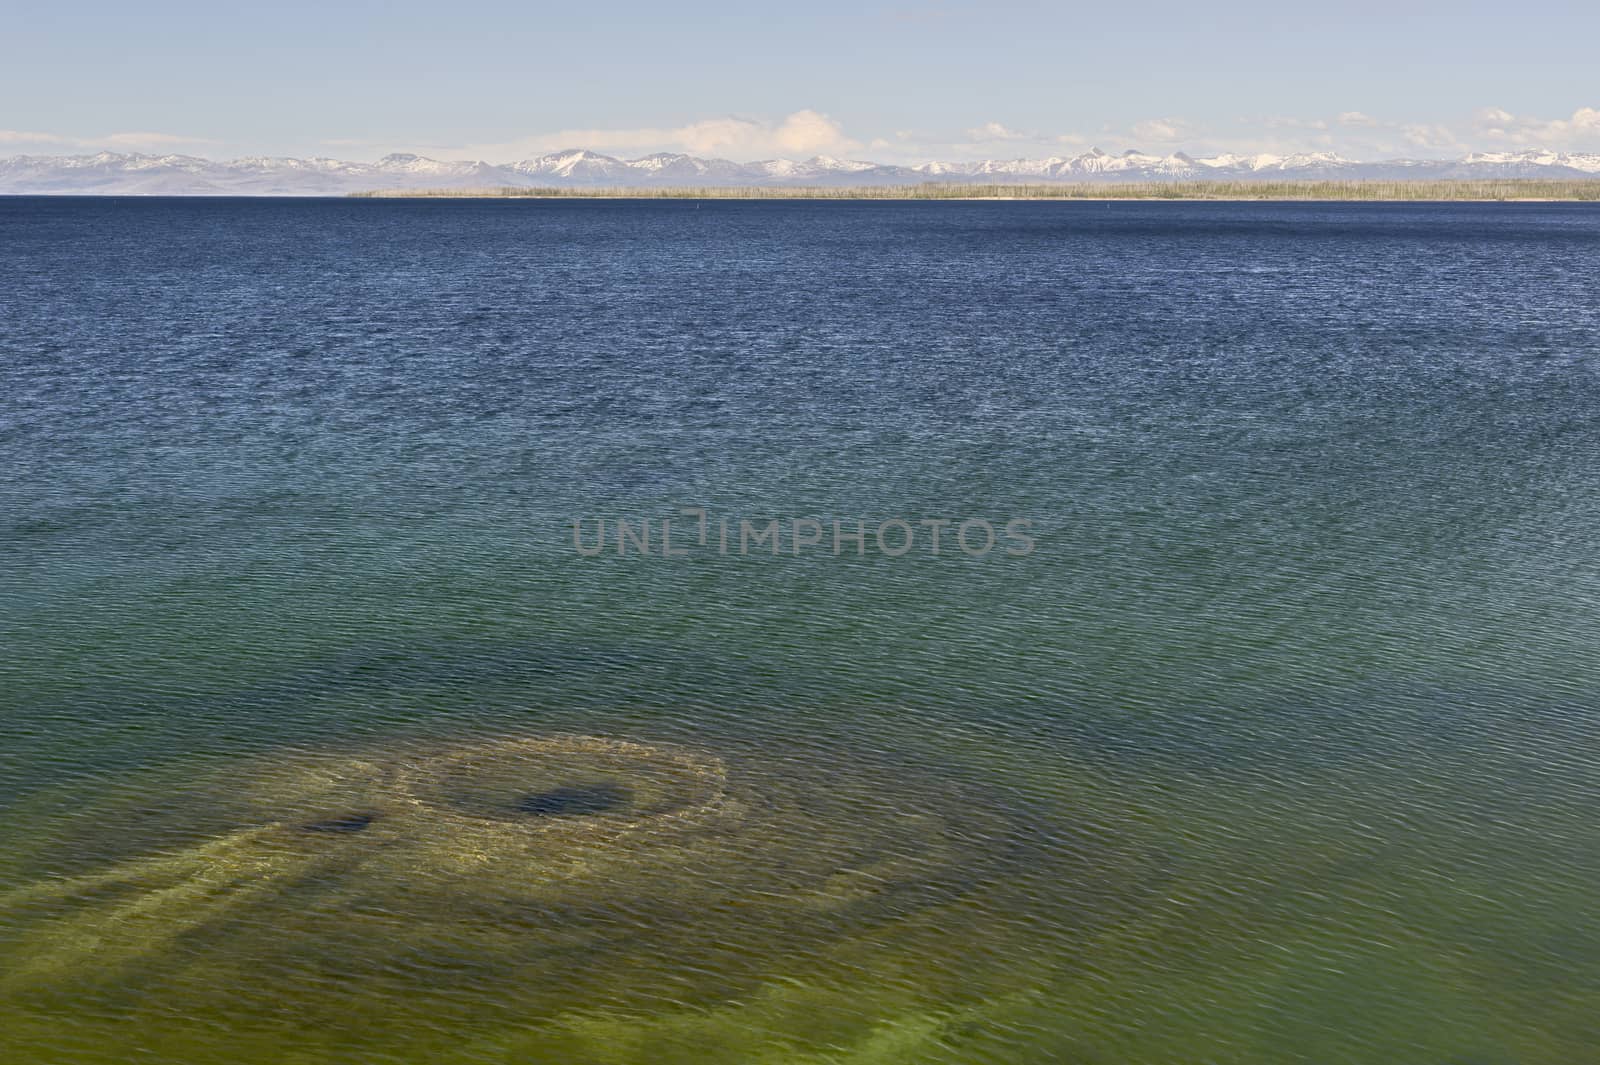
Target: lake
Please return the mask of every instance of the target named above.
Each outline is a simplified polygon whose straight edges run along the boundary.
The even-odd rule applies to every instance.
[[[1577,204],[0,199],[0,1049],[7,1062],[1224,1063],[1571,1065],[1600,1047],[1600,819],[1600,208]]]

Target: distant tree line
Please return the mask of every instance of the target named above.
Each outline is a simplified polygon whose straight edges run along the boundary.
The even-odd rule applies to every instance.
[[[983,184],[928,183],[915,185],[844,187],[508,187],[469,189],[379,190],[351,193],[356,198],[601,198],[755,200],[783,199],[884,200],[1020,199],[1025,200],[1278,200],[1299,201],[1600,201],[1600,180],[1569,180],[1507,179],[1501,180],[1381,181],[1203,181],[1196,182]]]

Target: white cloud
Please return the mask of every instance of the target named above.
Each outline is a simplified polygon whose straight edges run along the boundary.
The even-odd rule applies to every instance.
[[[1555,119],[1516,114],[1495,106],[1441,120],[1411,121],[1380,119],[1356,110],[1302,117],[1259,115],[1203,124],[1186,117],[1155,117],[1128,124],[1107,124],[1086,137],[1088,127],[1026,130],[990,120],[969,128],[879,130],[852,135],[834,117],[810,108],[771,118],[739,116],[711,117],[676,126],[567,129],[498,142],[447,146],[358,140],[324,140],[322,150],[345,157],[374,157],[390,150],[412,151],[440,158],[508,162],[563,149],[584,148],[630,158],[662,150],[745,161],[776,157],[843,156],[897,163],[1075,155],[1094,145],[1113,152],[1132,149],[1164,154],[1180,150],[1201,158],[1226,153],[1244,155],[1331,151],[1349,158],[1448,157],[1479,151],[1546,148],[1558,151],[1600,151],[1600,106],[1583,106]],[[32,130],[0,130],[0,154],[79,154],[105,149],[147,153],[184,152],[220,156],[219,141],[161,131],[120,131],[91,136]]]
[[[1012,141],[1029,139],[1027,134],[1009,128],[998,122],[991,121],[966,131],[969,139],[976,142]]]
[[[106,135],[98,139],[96,143],[120,149],[141,150],[152,150],[183,146],[195,147],[216,145],[221,142],[212,139],[155,132],[119,132]]]
[[[815,110],[801,109],[775,122],[739,117],[713,118],[675,127],[648,127],[613,129],[570,129],[503,142],[428,149],[429,154],[452,159],[482,159],[501,162],[572,148],[637,155],[668,151],[743,160],[773,156],[804,157],[822,154],[847,154],[863,148],[862,142],[847,136],[837,121]]]
[[[782,151],[798,154],[810,154],[816,152],[850,150],[857,146],[857,142],[846,137],[838,123],[824,115],[812,110],[802,110],[789,115],[779,126],[774,135],[774,141]]]
[[[1426,150],[1447,151],[1453,152],[1467,150],[1455,131],[1442,124],[1406,124],[1399,129],[1408,145]]]
[[[1326,120],[1318,118],[1303,118],[1284,116],[1274,116],[1264,119],[1263,124],[1269,129],[1305,129],[1317,131],[1323,131],[1329,129],[1329,124]]]
[[[121,151],[152,151],[180,146],[199,147],[215,145],[221,142],[205,138],[155,132],[118,132],[96,136],[75,136],[27,131],[0,130],[0,145],[21,145],[34,144],[51,146],[59,150],[88,150],[109,149]]]
[[[39,132],[12,130],[0,130],[0,145],[51,144],[72,143],[67,139],[56,135]]]
[[[1222,153],[1287,155],[1303,152],[1334,152],[1349,158],[1444,157],[1497,148],[1548,147],[1557,150],[1600,150],[1600,108],[1582,107],[1559,119],[1534,119],[1491,108],[1450,120],[1408,121],[1381,119],[1356,109],[1322,115],[1241,117],[1229,123],[1203,124],[1183,116],[1156,116],[1126,125],[1107,125],[1091,136],[1070,128],[1063,132],[1027,131],[996,121],[935,133],[903,128],[857,139],[846,134],[837,121],[816,111],[800,110],[776,122],[737,117],[706,120],[668,129],[570,130],[522,141],[498,151],[462,150],[472,158],[509,159],[561,148],[586,147],[622,154],[668,149],[744,160],[773,156],[837,155],[860,153],[885,162],[955,161],[999,157],[1039,158],[1076,153],[1095,145],[1114,152],[1130,148],[1163,153],[1181,150],[1200,157]]]
[[[1177,141],[1185,137],[1190,129],[1189,124],[1177,118],[1157,118],[1142,121],[1133,125],[1132,134],[1136,139],[1147,142],[1168,143]]]
[[[1548,119],[1515,115],[1502,108],[1483,108],[1474,115],[1474,134],[1488,140],[1496,147],[1544,147],[1556,149],[1600,150],[1600,109],[1580,106],[1568,118]]]

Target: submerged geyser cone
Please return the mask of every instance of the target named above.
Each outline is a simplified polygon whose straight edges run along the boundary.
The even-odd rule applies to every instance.
[[[350,978],[403,982],[405,971],[425,974],[408,994],[449,994],[450,983],[515,987],[519,1008],[587,1008],[652,998],[665,986],[674,1000],[731,994],[779,964],[792,968],[873,930],[960,901],[959,928],[970,927],[985,911],[974,900],[1032,866],[1036,841],[1013,810],[982,789],[965,790],[945,776],[835,757],[826,776],[814,772],[814,752],[781,753],[770,748],[711,750],[586,736],[550,736],[398,747],[357,756],[297,754],[235,770],[190,800],[218,830],[188,848],[126,861],[11,901],[10,907],[45,906],[6,958],[10,982],[114,977],[120,965],[173,973],[186,984],[248,980],[259,964],[276,973],[315,972],[334,960]]]
[[[307,831],[318,832],[352,833],[362,831],[372,823],[375,815],[362,813],[337,816],[302,824],[301,828]]]
[[[614,810],[625,804],[630,794],[629,789],[608,782],[582,785],[565,785],[523,797],[517,805],[522,812],[539,816],[577,816],[598,814]]]
[[[501,740],[418,760],[402,774],[399,784],[408,796],[442,815],[521,823],[529,816],[604,815],[609,822],[636,824],[714,804],[726,793],[727,767],[713,755],[588,736]]]

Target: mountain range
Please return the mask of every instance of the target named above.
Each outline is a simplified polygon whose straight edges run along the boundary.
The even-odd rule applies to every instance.
[[[1415,180],[1527,178],[1600,180],[1600,155],[1539,150],[1472,154],[1454,159],[1397,159],[1362,163],[1330,153],[1196,157],[1181,153],[1156,155],[1133,151],[1113,155],[1096,149],[1073,157],[928,163],[912,167],[818,156],[801,162],[779,159],[745,163],[666,152],[629,160],[574,148],[506,164],[436,160],[412,154],[391,154],[375,162],[348,162],[325,158],[247,157],[220,162],[192,156],[112,153],[72,156],[17,156],[0,160],[0,194],[231,195],[340,195],[352,192],[505,187],[836,186],[900,185],[940,182],[1010,183],[1229,180]]]

